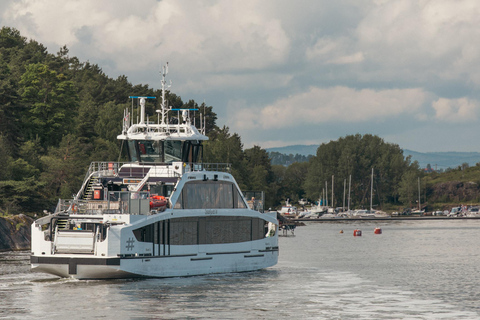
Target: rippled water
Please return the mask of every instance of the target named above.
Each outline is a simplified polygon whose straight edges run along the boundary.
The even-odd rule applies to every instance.
[[[274,267],[255,272],[182,278],[134,280],[88,281],[60,279],[44,274],[29,273],[29,252],[14,252],[0,253],[0,318],[15,319],[87,319],[95,318],[138,319],[405,319],[480,319],[480,221],[447,220],[443,221],[400,221],[379,223],[369,222],[331,222],[313,223],[297,228],[295,237],[281,237],[279,263]],[[363,231],[363,237],[353,237],[353,230],[358,228]],[[374,227],[381,227],[384,234],[374,235]]]

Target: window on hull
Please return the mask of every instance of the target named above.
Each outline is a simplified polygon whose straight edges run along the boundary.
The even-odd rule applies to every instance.
[[[159,244],[178,245],[192,245],[215,244],[238,243],[262,239],[266,237],[268,232],[268,222],[262,219],[249,217],[211,216],[213,217],[198,217],[178,218],[162,221],[137,229],[133,231],[137,241]]]

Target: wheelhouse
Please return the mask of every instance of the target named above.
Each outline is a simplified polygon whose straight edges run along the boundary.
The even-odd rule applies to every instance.
[[[163,164],[170,164],[174,162],[197,163],[202,162],[203,154],[203,149],[202,142],[198,140],[194,141],[168,140],[127,140],[126,147],[128,158],[130,162]]]

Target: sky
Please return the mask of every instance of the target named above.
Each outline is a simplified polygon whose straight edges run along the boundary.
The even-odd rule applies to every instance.
[[[204,0],[1,0],[0,5],[0,25],[16,28],[24,36],[44,44],[50,53],[55,53],[66,44],[70,56],[99,65],[108,76],[114,78],[125,75],[132,84],[145,84],[156,89],[160,88],[160,71],[165,62],[169,63],[168,79],[173,82],[170,90],[187,102],[191,99],[211,106],[218,116],[217,125],[226,127],[240,135],[246,149],[256,145],[266,148],[303,144],[321,144],[352,134],[374,134],[403,148],[423,152],[450,151],[480,151],[480,1],[476,0],[288,0],[230,0],[226,1]]]

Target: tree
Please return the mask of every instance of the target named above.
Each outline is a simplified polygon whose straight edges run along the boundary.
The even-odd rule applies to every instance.
[[[405,206],[412,207],[413,203],[417,202],[418,196],[418,183],[419,173],[414,170],[409,170],[404,173],[400,182],[399,191],[399,199]]]
[[[77,110],[78,98],[74,89],[73,83],[65,78],[64,74],[58,74],[54,71],[49,70],[47,66],[38,62],[37,64],[31,64],[26,67],[26,72],[22,75],[20,83],[22,86],[21,91],[21,95],[28,108],[24,122],[25,130],[29,139],[33,139],[37,134],[41,139],[43,147],[51,146],[56,144],[61,140],[62,136],[71,131],[73,120]]]
[[[47,155],[43,156],[41,159],[44,170],[41,175],[41,181],[47,186],[44,196],[52,202],[59,198],[70,198],[77,192],[81,185],[85,172],[88,167],[90,159],[84,155],[89,155],[91,152],[92,145],[83,143],[81,139],[72,134],[67,134],[60,142],[58,147],[50,147]]]
[[[308,162],[295,162],[286,168],[285,175],[284,183],[285,187],[285,194],[283,195],[283,199],[289,198],[291,201],[297,202],[305,196],[305,191],[303,187],[303,182],[305,181],[308,171]]]
[[[394,202],[398,197],[398,191],[399,183],[405,171],[411,167],[410,158],[404,158],[403,152],[397,144],[385,143],[379,136],[358,134],[344,137],[319,146],[316,156],[311,158],[308,167],[308,173],[304,183],[304,186],[308,199],[317,199],[326,181],[331,186],[332,174],[338,182],[348,178],[352,175],[351,202],[353,206],[367,206],[370,198],[371,172],[374,167],[374,202],[382,205],[387,202]],[[335,183],[333,192],[336,203],[343,203],[343,183]]]
[[[223,128],[213,130],[209,135],[209,140],[204,143],[204,162],[209,163],[231,163],[231,172],[242,190],[247,187],[248,175],[246,169],[244,161],[243,146],[240,136],[236,133],[230,134],[228,127],[224,126]]]
[[[6,63],[0,61],[0,135],[3,135],[5,140],[4,151],[9,150],[14,157],[16,155],[16,151],[20,143],[21,138],[19,104],[19,97],[17,93],[18,88],[11,74],[10,69]]]

